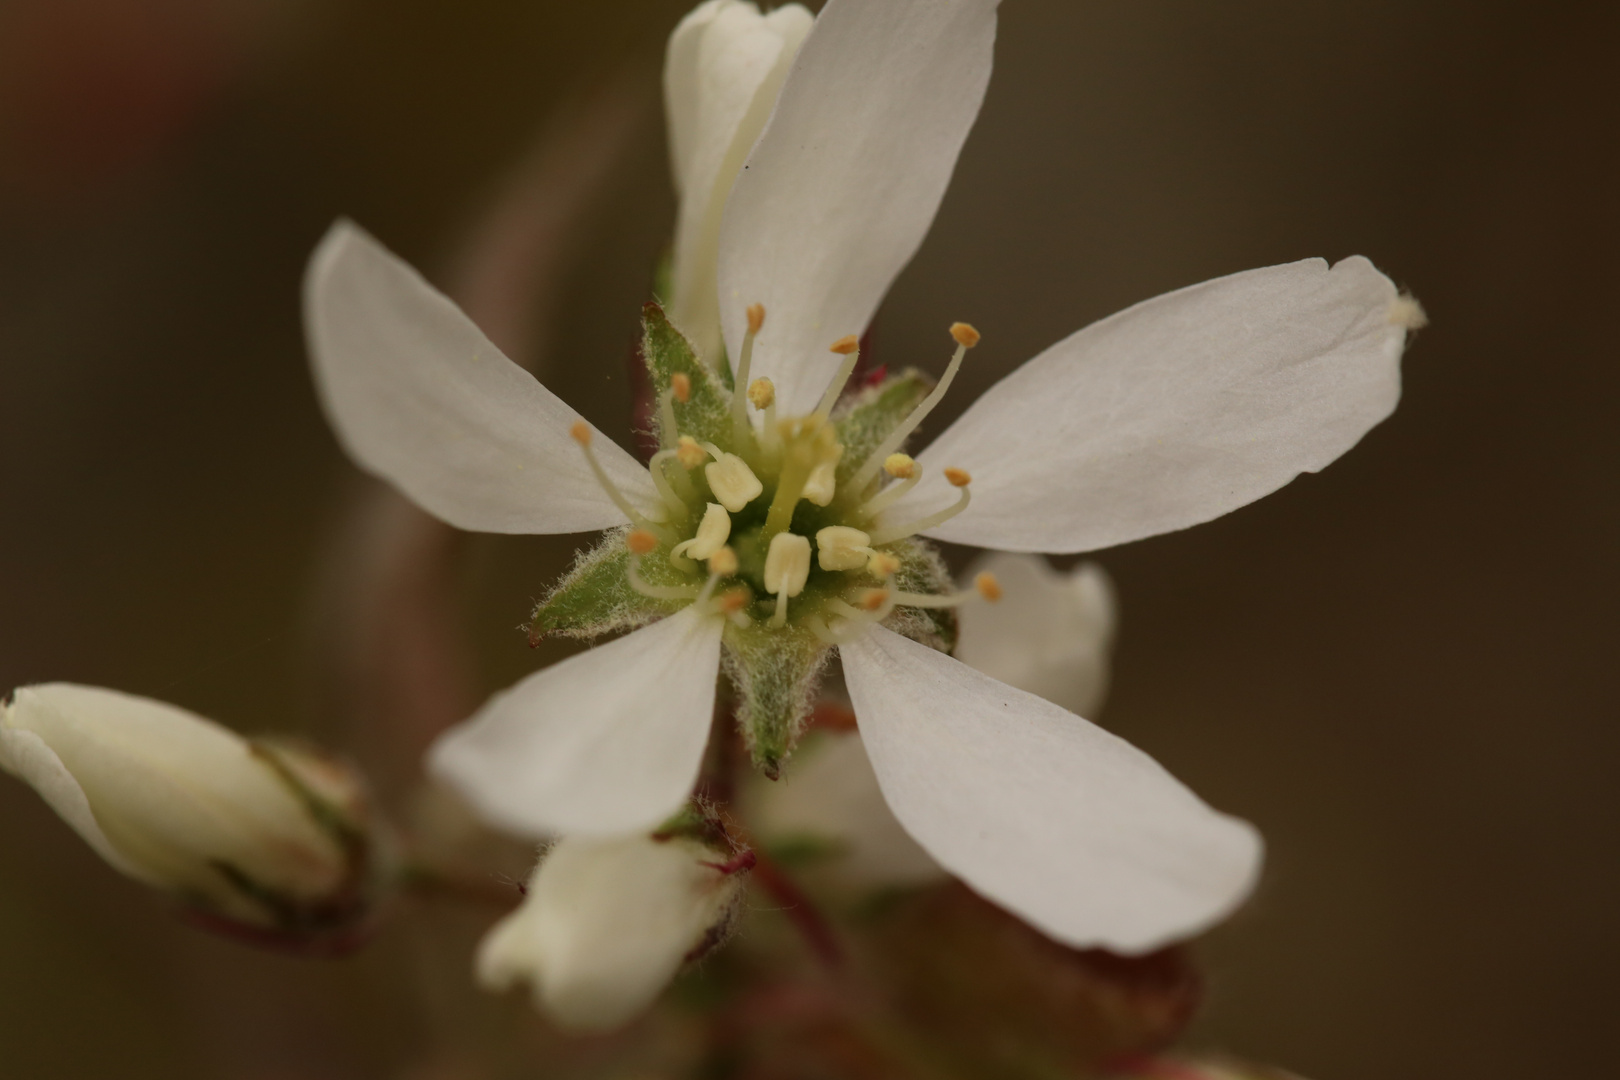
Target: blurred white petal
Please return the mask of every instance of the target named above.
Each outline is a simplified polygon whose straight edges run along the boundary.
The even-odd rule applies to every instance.
[[[1151,299],[1079,331],[1003,378],[917,458],[932,472],[952,465],[972,472],[972,504],[965,512],[925,534],[938,539],[1005,550],[1068,553],[1099,549],[1209,521],[1276,490],[1302,472],[1318,471],[1346,451],[1394,409],[1400,393],[1399,363],[1407,331],[1391,314],[1397,290],[1366,258],[1350,257],[1331,268],[1319,258],[1235,274]],[[949,502],[956,493],[932,476],[890,514],[902,521]]]
[[[489,989],[501,990],[520,982],[531,983],[537,1007],[563,1027],[603,1031],[626,1023],[650,1004],[712,929],[723,928],[740,896],[743,876],[723,874],[706,864],[718,858],[701,846],[678,838],[658,843],[643,834],[602,840],[564,839],[549,850],[532,878],[522,906],[491,929],[478,950],[478,980]]]
[[[430,770],[455,787],[490,823],[521,835],[606,835],[654,828],[684,803],[696,779],[711,723],[718,671],[722,620],[692,608],[543,669],[493,697],[472,719],[442,736],[429,753]]]
[[[774,381],[779,409],[787,416],[812,409],[838,366],[826,349],[836,338],[863,332],[891,282],[916,251],[933,220],[965,139],[977,115],[991,71],[997,0],[830,0],[819,15],[782,89],[774,114],[732,189],[721,229],[718,282],[722,323],[729,355],[738,356],[746,325],[746,305],[762,302],[768,314],[754,353],[753,374]]]
[[[679,203],[672,261],[668,316],[690,339],[700,356],[714,363],[721,347],[716,268],[721,219],[730,189],[766,122],[798,48],[810,30],[814,17],[802,5],[790,4],[762,16],[753,3],[704,4],[687,16],[671,37],[666,60],[665,87],[673,166]]]
[[[745,815],[756,834],[773,846],[826,848],[826,856],[804,867],[802,877],[834,887],[858,890],[925,883],[943,877],[944,871],[910,836],[889,811],[861,738],[856,732],[812,732],[801,744],[778,782],[753,775],[746,789]]]
[[[331,228],[311,258],[304,284],[305,321],[317,389],[335,433],[357,465],[391,482],[424,509],[460,528],[501,533],[561,533],[610,528],[627,520],[599,486],[569,430],[579,416],[507,357],[449,300],[357,226],[341,220]],[[656,506],[657,496],[646,470],[609,439],[597,435],[592,446],[608,474],[637,505]]]
[[[1259,836],[1249,824],[1213,811],[1141,751],[1073,714],[975,671],[944,654],[879,627],[841,650],[846,678],[867,749],[888,804],[915,839],[948,870],[1055,939],[1077,947],[1099,946],[1137,954],[1200,931],[1229,913],[1252,890],[1263,850]]]
[[[996,552],[978,558],[965,576],[970,580],[982,571],[994,574],[1003,593],[996,603],[970,603],[959,610],[960,631],[954,655],[964,663],[1004,683],[1036,695],[1082,716],[1095,716],[1106,694],[1117,615],[1113,588],[1105,572],[1096,563],[1085,563],[1064,574],[1054,570],[1042,556]]]

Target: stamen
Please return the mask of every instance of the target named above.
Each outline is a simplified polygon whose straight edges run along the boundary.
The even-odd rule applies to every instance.
[[[688,513],[687,503],[676,492],[663,465],[677,454],[675,450],[666,449],[656,452],[648,463],[648,469],[653,482],[661,497],[677,519],[684,519]],[[691,484],[682,472],[676,472],[677,483],[683,485],[687,492],[691,494]]]
[[[638,529],[645,530],[664,542],[672,542],[674,538],[665,530],[653,524],[631,504],[607,475],[597,459],[591,447],[592,429],[582,418],[574,422],[570,429],[570,435],[579,444],[594,475],[610,499]]]
[[[672,440],[677,436],[678,428],[673,409],[673,388],[664,391],[659,397],[660,433],[660,444],[667,448]]]
[[[998,602],[1002,598],[1003,592],[998,580],[992,572],[985,571],[975,575],[974,586],[977,592],[986,600],[992,603]]]
[[[739,446],[746,446],[752,431],[747,415],[745,395],[750,387],[749,376],[755,339],[763,324],[765,313],[764,306],[755,302],[746,309],[747,327],[735,374],[732,404],[732,413],[735,436]]]
[[[729,538],[732,523],[725,507],[717,503],[709,503],[693,538],[675,545],[670,554],[670,561],[683,570],[691,570],[690,564],[684,565],[677,561],[685,556],[702,561],[708,560],[723,548]]]
[[[757,409],[762,411],[774,404],[775,397],[774,386],[770,379],[762,377],[750,383],[748,391],[748,400]]]
[[[969,484],[972,477],[961,469],[946,469],[946,479],[959,488],[961,493],[955,504],[924,518],[898,526],[876,530],[871,533],[871,545],[876,547],[906,538],[944,523],[959,514],[969,506],[971,496]]]
[[[625,538],[626,545],[632,554],[639,556],[648,554],[655,550],[658,544],[657,537],[652,533],[643,529],[635,529],[628,533]]]
[[[627,569],[627,579],[632,588],[642,595],[652,599],[669,600],[696,600],[700,593],[699,587],[694,585],[672,586],[651,585],[641,577],[639,570],[640,556],[634,556],[629,562]]]
[[[824,507],[830,504],[836,491],[836,465],[841,453],[830,460],[823,460],[813,467],[804,485],[802,498],[817,506]]]
[[[735,513],[741,511],[746,505],[763,492],[763,485],[744,460],[736,455],[721,450],[711,442],[703,446],[715,460],[703,468],[712,492],[726,510]]]
[[[873,551],[867,563],[867,570],[876,576],[886,578],[891,577],[898,572],[901,567],[901,561],[891,553],[879,551]]]
[[[884,471],[892,477],[898,478],[901,482],[889,485],[857,509],[857,514],[870,519],[890,507],[920,482],[922,474],[911,457],[900,453],[890,454],[884,463]]]
[[[691,380],[685,373],[678,372],[671,375],[671,392],[675,400],[683,404],[689,403],[691,395]]]
[[[860,491],[869,483],[888,456],[896,451],[942,399],[960,368],[967,350],[979,343],[980,335],[970,325],[957,323],[951,326],[952,337],[958,342],[958,348],[936,387],[920,405],[885,438],[856,471],[849,482],[851,490]]]
[[[689,470],[694,469],[705,462],[709,455],[692,437],[683,435],[679,439],[675,449],[676,458],[684,469]]]
[[[707,560],[711,573],[724,577],[728,577],[737,574],[739,567],[739,560],[733,548],[724,545]],[[981,573],[980,577],[987,576]]]
[[[828,571],[856,570],[865,566],[873,555],[868,534],[858,529],[846,526],[827,526],[818,531],[815,538],[820,569]]]
[[[829,385],[813,415],[825,419],[840,396],[859,359],[859,343],[857,335],[847,335],[830,345],[830,352],[845,354],[845,359],[835,377]]]
[[[786,532],[777,534],[771,541],[767,553],[764,570],[764,584],[766,591],[776,595],[777,601],[775,611],[770,621],[772,626],[781,627],[786,621],[788,598],[800,595],[808,579],[811,561],[811,547],[809,538]]]

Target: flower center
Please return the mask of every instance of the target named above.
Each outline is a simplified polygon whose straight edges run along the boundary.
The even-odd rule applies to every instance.
[[[831,344],[840,366],[815,410],[804,416],[778,418],[772,382],[749,378],[754,341],[764,322],[764,308],[752,304],[729,404],[729,423],[712,440],[699,441],[677,428],[675,402],[689,402],[693,386],[687,375],[675,374],[659,399],[662,447],[647,465],[661,502],[656,512],[640,512],[611,481],[591,450],[589,427],[580,421],[572,430],[600,484],[633,524],[627,535],[629,584],[644,596],[669,601],[689,601],[744,628],[757,623],[808,630],[829,644],[848,642],[901,607],[954,607],[975,596],[998,599],[999,588],[991,576],[981,574],[974,589],[961,592],[914,591],[903,587],[912,537],[955,516],[969,505],[971,476],[953,467],[943,473],[960,494],[952,506],[918,519],[895,521],[890,511],[922,478],[922,469],[899,448],[941,400],[979,334],[962,322],[950,327],[958,348],[937,386],[856,462],[848,462],[833,411],[859,359],[858,339],[851,335]],[[662,559],[691,580],[683,584],[650,584],[640,572],[645,559]]]

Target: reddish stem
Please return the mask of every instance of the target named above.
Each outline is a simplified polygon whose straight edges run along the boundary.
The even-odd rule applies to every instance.
[[[828,922],[813,902],[794,881],[766,856],[756,854],[756,861],[752,872],[754,880],[775,900],[806,941],[812,952],[827,969],[836,971],[843,965],[842,951]]]

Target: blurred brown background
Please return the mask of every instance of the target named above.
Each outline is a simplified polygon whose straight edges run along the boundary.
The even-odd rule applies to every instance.
[[[1272,845],[1266,882],[1252,905],[1206,944],[1213,993],[1194,1041],[1278,1062],[1317,1080],[1612,1076],[1620,915],[1620,693],[1616,689],[1617,457],[1620,19],[1614,4],[1011,1],[1004,7],[991,94],[933,233],[879,315],[878,359],[940,368],[944,324],[969,318],[987,334],[948,410],[1071,329],[1144,297],[1231,271],[1303,257],[1365,253],[1422,300],[1434,321],[1409,354],[1402,408],[1342,462],[1218,523],[1101,554],[1124,599],[1116,688],[1102,721],[1150,751],[1214,804],[1257,822]],[[626,353],[673,211],[655,92],[658,56],[684,1],[8,0],[0,20],[0,687],[55,678],[100,683],[175,701],[248,730],[292,729],[348,743],[323,700],[318,660],[335,539],[360,483],[318,414],[303,360],[296,291],[304,257],[333,216],[348,213],[440,281],[469,225],[549,116],[624,69],[640,99],[636,135],[581,217],[549,333],[549,384],[606,430],[624,430]],[[241,951],[188,929],[96,861],[28,790],[0,782],[0,1072],[26,1078],[436,1077],[426,1047],[478,1035],[394,991],[421,969],[398,928],[360,959],[312,965]],[[535,664],[515,626],[569,552],[566,540],[475,539],[466,594],[487,690]],[[462,994],[470,975],[457,959],[422,994]]]

